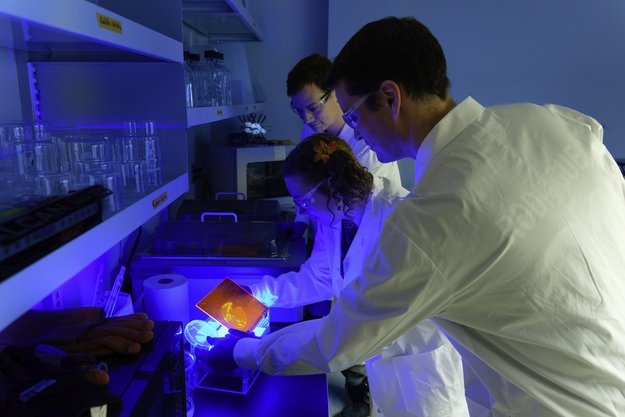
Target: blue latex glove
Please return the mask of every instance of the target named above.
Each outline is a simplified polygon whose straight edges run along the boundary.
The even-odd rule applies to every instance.
[[[206,359],[209,366],[214,370],[218,372],[228,372],[238,367],[233,356],[233,351],[236,344],[241,338],[254,337],[253,333],[248,333],[232,329],[230,330],[228,335],[218,340],[217,342],[209,352]]]

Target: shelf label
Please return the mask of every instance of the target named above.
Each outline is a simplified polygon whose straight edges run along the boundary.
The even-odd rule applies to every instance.
[[[155,209],[159,207],[161,205],[168,199],[167,191],[166,191],[160,195],[153,200],[152,201],[152,207]]]
[[[121,21],[99,13],[96,13],[99,27],[105,29],[109,30],[116,33],[122,34],[122,23]]]
[[[274,159],[279,160],[284,160],[286,157],[286,148],[283,146],[275,146],[274,148],[273,146],[274,154]]]

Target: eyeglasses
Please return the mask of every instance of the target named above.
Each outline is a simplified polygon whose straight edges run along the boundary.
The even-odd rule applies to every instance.
[[[325,179],[324,179],[320,181],[320,182],[316,184],[314,188],[304,195],[300,197],[296,198],[293,199],[294,203],[299,207],[305,209],[310,203],[314,202],[313,194],[314,194],[325,181]]]
[[[347,110],[344,113],[342,117],[346,124],[353,129],[356,130],[358,126],[359,116],[353,113],[374,93],[370,92],[359,99]]]
[[[290,104],[291,110],[301,118],[304,119],[305,117],[305,113],[308,112],[315,115],[319,113],[322,108],[327,102],[331,94],[332,90],[329,90],[324,93],[316,104],[311,104],[307,106],[303,109],[300,109],[294,106],[292,102]]]

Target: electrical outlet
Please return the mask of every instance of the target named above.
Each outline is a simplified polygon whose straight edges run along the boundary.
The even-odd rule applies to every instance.
[[[58,310],[63,308],[63,301],[62,294],[60,289],[57,289],[52,292],[51,296],[52,306],[54,310]]]

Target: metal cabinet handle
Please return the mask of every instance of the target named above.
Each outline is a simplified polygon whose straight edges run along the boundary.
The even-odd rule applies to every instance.
[[[232,212],[203,212],[201,215],[200,220],[203,222],[206,217],[230,216],[234,218],[234,223],[238,223],[238,218],[236,214]]]
[[[218,200],[219,200],[221,196],[237,196],[237,201],[239,195],[243,197],[243,200],[246,200],[246,194],[242,192],[217,192],[215,195],[215,199]]]

